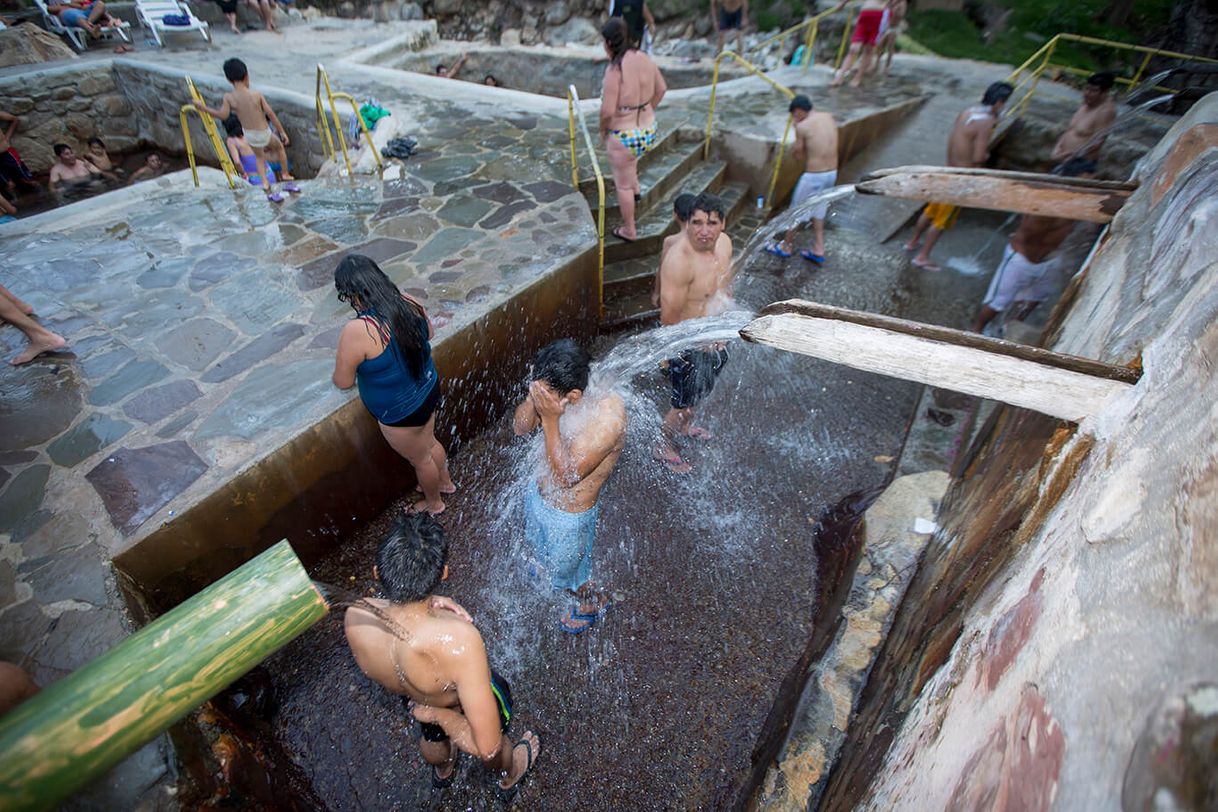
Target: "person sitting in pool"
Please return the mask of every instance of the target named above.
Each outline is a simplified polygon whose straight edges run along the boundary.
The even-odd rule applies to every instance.
[[[606,601],[593,590],[590,580],[594,540],[599,512],[598,498],[624,447],[626,416],[623,398],[608,390],[595,396],[585,395],[590,373],[590,357],[574,340],[562,339],[543,347],[534,358],[528,395],[515,410],[512,428],[519,437],[533,432],[540,426],[543,437],[543,458],[537,478],[531,480],[525,499],[525,536],[539,556],[554,589],[568,591],[579,599],[560,620],[560,630],[576,635],[594,625]]]
[[[654,112],[667,90],[664,78],[650,57],[630,45],[626,25],[621,18],[615,17],[609,20],[602,29],[605,50],[611,60],[604,77],[600,116],[600,136],[609,155],[622,224],[612,230],[613,235],[627,242],[636,240],[635,205],[640,188],[637,171],[637,162],[656,142],[656,121]]]
[[[153,152],[146,156],[144,165],[131,174],[128,185],[158,177],[165,173],[167,167],[163,158],[157,153]]]
[[[244,138],[244,131],[237,116],[233,114],[223,121],[226,134],[225,142],[234,165],[246,180],[253,186],[261,186],[261,180],[258,171],[256,155]],[[300,193],[300,187],[285,176],[279,179],[284,181],[282,189],[291,193]],[[276,178],[276,162],[267,160],[267,170],[269,183],[273,185],[278,182]],[[279,144],[282,150],[282,145],[277,138],[272,138],[272,144]]]
[[[675,244],[665,257],[660,268],[661,282],[660,308],[662,325],[670,325],[723,312],[730,306],[733,276],[731,240],[724,235],[724,207],[720,198],[710,192],[697,196],[685,230],[686,239]],[[715,342],[707,346],[687,350],[664,362],[671,384],[670,410],[664,416],[661,437],[654,453],[655,458],[676,473],[688,473],[692,468],[681,456],[674,442],[679,437],[709,440],[712,434],[703,427],[693,425],[693,407],[710,394],[729,357],[724,342]]]
[[[492,87],[502,87],[502,83],[493,75],[488,73],[484,76],[483,84]]]
[[[437,514],[446,510],[442,495],[457,491],[448,471],[446,450],[434,435],[435,413],[440,397],[439,378],[431,354],[432,325],[420,303],[402,293],[369,257],[352,253],[343,258],[335,269],[335,287],[340,301],[348,303],[357,315],[344,326],[339,337],[332,382],[342,390],[358,384],[360,397],[390,446],[413,466],[423,498],[411,509]]]
[[[485,644],[468,613],[458,605],[432,594],[447,574],[447,542],[443,530],[430,515],[417,513],[400,516],[379,546],[373,572],[387,600],[362,598],[345,611],[344,631],[355,662],[365,675],[400,697],[421,726],[420,752],[432,770],[432,785],[441,788],[452,784],[461,752],[480,758],[488,772],[499,775],[497,787],[502,800],[511,801],[540,753],[540,737],[528,730],[513,744],[506,735],[513,711],[509,684],[490,667]]]
[[[53,145],[53,151],[56,156],[56,161],[50,170],[48,184],[50,191],[58,197],[61,202],[66,202],[103,191],[105,186],[102,178],[107,177],[113,181],[113,176],[102,172],[86,161],[79,159],[68,145],[61,143]]]
[[[456,79],[459,72],[467,60],[468,55],[463,53],[459,59],[451,66],[447,66],[441,63],[436,65],[436,75],[443,78],[449,78]]]
[[[82,157],[102,172],[109,172],[120,178],[125,176],[125,171],[113,163],[109,156],[103,141],[97,137],[90,137],[87,143],[87,151]]]

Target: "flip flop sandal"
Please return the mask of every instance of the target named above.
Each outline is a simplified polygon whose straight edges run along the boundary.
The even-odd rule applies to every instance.
[[[783,258],[790,258],[793,254],[782,249],[780,245],[776,243],[765,246],[763,249],[766,253]]]
[[[599,605],[597,610],[591,613],[586,613],[579,610],[581,604],[577,604],[575,608],[571,611],[571,618],[575,620],[580,620],[589,621],[590,625],[595,622],[609,609],[612,604],[611,600],[604,596],[598,596],[598,601]]]
[[[271,192],[266,194],[266,198],[269,202],[276,203],[284,203],[284,197],[278,192]]]
[[[825,260],[825,257],[814,253],[806,249],[800,252],[800,256],[804,259],[817,265],[823,264]]]
[[[631,238],[627,237],[620,233],[621,228],[620,226],[615,228],[611,232],[612,236],[627,243],[631,243],[635,242],[637,238]]]
[[[302,189],[293,181],[286,181],[281,185],[283,190],[293,194],[298,194],[302,193]]]
[[[525,770],[514,784],[508,788],[503,788],[497,780],[495,783],[496,792],[500,801],[506,804],[510,804],[514,801],[519,789],[526,781],[530,773],[535,758],[533,748],[526,739],[521,738],[512,746],[512,752],[522,745],[526,746],[527,758]],[[537,744],[540,749],[541,738],[537,735]]]
[[[569,610],[566,616],[560,619],[558,623],[560,630],[568,634],[575,635],[581,634],[589,630],[596,624],[599,614],[590,618],[585,615],[582,616],[578,614],[578,605]],[[572,622],[583,622],[584,626],[574,627],[567,625]]]

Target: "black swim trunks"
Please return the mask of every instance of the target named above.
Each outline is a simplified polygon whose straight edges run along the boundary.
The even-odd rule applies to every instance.
[[[683,351],[678,358],[668,359],[667,365],[671,386],[671,404],[673,408],[681,409],[690,407],[704,399],[713,389],[717,378],[728,361],[728,350],[724,349],[694,349]]]
[[[741,29],[743,20],[743,7],[733,11],[729,11],[721,8],[719,11],[719,27],[721,31]]]
[[[512,700],[510,687],[507,681],[492,668],[491,673],[491,688],[497,702],[501,723],[501,731],[506,733],[510,722],[512,710]],[[430,742],[441,742],[448,741],[449,737],[440,725],[432,723],[420,723],[421,733],[423,739]],[[410,697],[402,696],[403,704],[409,709]]]
[[[433,385],[432,389],[424,401],[416,410],[399,421],[386,424],[392,427],[420,427],[427,424],[435,410],[440,399],[440,389],[438,379]]]

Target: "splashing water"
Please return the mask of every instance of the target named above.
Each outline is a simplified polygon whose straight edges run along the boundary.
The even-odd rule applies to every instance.
[[[737,266],[754,254],[763,244],[771,241],[788,230],[809,222],[813,211],[820,205],[846,197],[856,191],[853,183],[833,187],[813,195],[797,204],[791,206],[781,213],[776,215],[763,226],[755,231],[736,258]]]

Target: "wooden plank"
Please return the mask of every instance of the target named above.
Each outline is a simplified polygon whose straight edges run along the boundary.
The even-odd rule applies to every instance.
[[[40,692],[0,719],[0,808],[7,810],[48,810],[143,745],[325,616],[329,609],[286,540],[280,542],[92,661]]]
[[[1129,378],[1138,376],[1134,371],[1026,347],[1021,350],[1043,354],[1040,360],[1030,360],[1025,352],[1010,351],[1019,345],[944,328],[930,328],[926,330],[890,329],[903,321],[808,303],[780,303],[788,308],[770,306],[740,332],[746,340],[817,357],[851,367],[1008,403],[1077,423],[1101,410],[1114,398],[1130,388]],[[1108,370],[1106,375],[1088,374],[1079,368]],[[839,318],[828,310],[854,314],[857,318]]]
[[[1135,184],[1064,177],[1044,174],[947,167],[907,166],[870,173],[854,187],[859,193],[947,203],[966,207],[1060,217],[1099,223],[1108,223],[1136,188]]]

